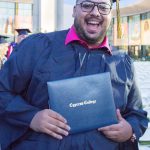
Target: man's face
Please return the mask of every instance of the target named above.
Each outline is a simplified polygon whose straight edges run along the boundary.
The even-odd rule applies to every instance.
[[[17,39],[17,40],[18,45],[21,41],[27,37],[27,35],[21,34],[23,35],[19,35]]]
[[[98,8],[96,5],[93,10],[90,12],[86,12],[81,9],[81,5],[76,5],[74,8],[73,14],[74,20],[74,25],[76,29],[77,34],[83,39],[86,41],[91,44],[101,43],[105,36],[111,21],[111,12],[107,15],[103,15],[99,13]],[[111,7],[111,3],[110,0],[78,0],[77,4],[79,4],[84,1],[90,2],[103,3],[109,4]],[[108,6],[107,4],[106,6]]]

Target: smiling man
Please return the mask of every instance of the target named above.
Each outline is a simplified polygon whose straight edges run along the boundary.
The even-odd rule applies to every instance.
[[[147,127],[148,121],[146,116],[146,112],[142,109],[142,100],[136,84],[134,68],[131,58],[126,54],[122,53],[110,46],[106,34],[111,21],[111,11],[113,2],[109,0],[77,0],[73,10],[74,24],[69,30],[60,31],[46,34],[41,33],[30,36],[18,45],[16,50],[0,71],[0,144],[2,150],[26,150],[30,149],[43,150],[137,150],[138,146],[137,142],[144,133]],[[111,80],[118,123],[85,132],[71,135],[69,133],[70,127],[67,123],[66,118],[49,108],[48,102],[49,100],[47,86],[47,81],[52,81],[94,74],[104,73],[105,72],[110,72]],[[71,118],[74,118],[73,113]],[[105,101],[103,98],[101,101]]]
[[[81,39],[85,40],[88,44],[92,46],[93,44],[94,46],[96,45],[98,46],[103,41],[111,21],[111,15],[110,10],[111,12],[112,2],[111,4],[110,0],[102,0],[99,4],[99,1],[80,1],[78,0],[75,7],[74,8],[73,16],[74,18],[74,24],[76,31],[76,32]]]

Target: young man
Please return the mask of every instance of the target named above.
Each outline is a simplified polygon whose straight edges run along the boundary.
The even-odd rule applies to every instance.
[[[22,150],[32,149],[41,150],[83,150],[130,150],[137,149],[137,141],[143,134],[147,126],[146,112],[142,111],[142,104],[140,95],[136,83],[132,61],[128,55],[119,52],[109,46],[106,35],[111,19],[111,12],[112,2],[109,0],[77,0],[73,10],[74,24],[70,30],[61,31],[47,34],[38,34],[31,36],[25,40],[18,46],[16,51],[5,64],[0,73],[0,142],[3,149]],[[53,110],[49,109],[48,100],[47,81],[52,81],[70,78],[78,76],[83,76],[93,74],[102,73],[105,72],[110,72],[117,115],[118,119],[118,124],[115,124],[87,132],[71,135],[69,135],[70,128],[65,118]]]
[[[0,69],[5,62],[6,62],[7,58],[6,57],[8,46],[7,40],[6,39],[10,37],[4,35],[0,35]]]
[[[8,48],[7,56],[7,60],[9,58],[12,52],[19,43],[28,36],[29,32],[30,33],[32,32],[28,29],[24,28],[25,29],[16,29],[17,33],[18,33],[17,40],[16,41],[18,42],[11,42]]]
[[[32,32],[28,29],[24,28],[20,29],[16,29],[16,30],[18,34],[17,40],[17,44],[18,44],[24,39],[28,36],[29,32],[30,33]]]

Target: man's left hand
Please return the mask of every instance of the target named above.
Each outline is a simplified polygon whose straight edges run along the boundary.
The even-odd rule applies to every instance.
[[[121,116],[120,111],[118,108],[117,111],[118,124],[115,124],[108,126],[97,129],[100,131],[108,138],[116,142],[124,142],[128,140],[129,140],[133,133],[131,125]]]

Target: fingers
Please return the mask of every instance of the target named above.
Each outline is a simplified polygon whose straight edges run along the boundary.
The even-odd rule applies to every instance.
[[[56,127],[61,128],[67,131],[71,130],[70,129],[70,125],[69,127],[67,124],[60,121],[54,118],[49,118],[49,122],[48,120],[49,126],[51,124],[55,126]],[[57,128],[56,131],[57,133]]]
[[[131,137],[132,133],[132,128],[130,124],[121,116],[119,109],[117,109],[116,114],[117,112],[118,122],[119,120],[118,124],[115,124],[108,126],[97,129],[100,131],[108,138],[113,140],[117,142],[123,142],[127,140]]]
[[[119,109],[116,110],[118,121],[122,121],[122,119],[123,119]]]
[[[67,120],[62,116],[58,113],[54,111],[49,109],[48,112],[48,114],[49,116],[61,121],[65,123],[67,123]]]
[[[45,132],[46,133],[49,135],[50,135],[55,138],[59,140],[62,140],[63,138],[63,136],[56,133],[48,129],[46,129]]]
[[[118,126],[120,125],[116,124],[118,125],[113,125],[101,128],[97,129],[100,131],[108,138],[115,141],[118,141],[118,137],[120,134],[119,127]]]
[[[118,142],[120,139],[120,134],[121,136],[120,132],[121,134],[120,129],[119,125],[120,126],[121,125],[117,124],[115,125],[113,125],[105,127],[98,129],[100,131],[108,138],[114,141]]]
[[[120,127],[120,124],[115,124],[113,125],[112,125],[100,128],[98,130],[103,132],[104,131],[119,131]]]
[[[103,134],[108,138],[113,139],[117,139],[119,134],[119,131],[103,131]]]
[[[119,123],[118,124],[114,124],[112,125],[103,127],[98,129],[100,131],[119,131],[121,127],[122,128],[123,128],[123,124],[119,122],[122,122],[124,120],[123,117],[122,117],[119,109],[117,109],[116,112]]]
[[[68,131],[65,130],[52,124],[47,124],[46,129],[48,129],[48,130],[58,134],[61,135],[67,136],[69,134]]]
[[[43,110],[37,113],[33,118],[30,124],[30,128],[37,132],[40,132],[48,134],[54,137],[55,138],[60,139],[64,138],[61,136],[66,136],[70,133],[67,132],[71,129],[70,128],[66,123],[67,123],[66,119],[59,114],[51,110],[47,109],[46,109],[44,110]]]

